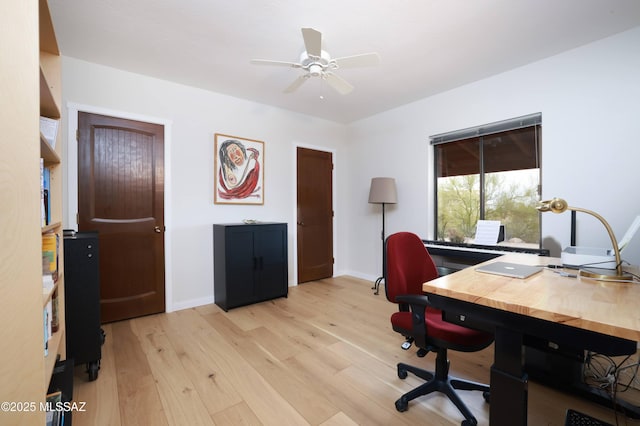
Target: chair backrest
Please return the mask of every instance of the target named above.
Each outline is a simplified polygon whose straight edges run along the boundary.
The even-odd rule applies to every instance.
[[[396,303],[396,296],[404,294],[423,294],[422,284],[438,277],[438,272],[435,264],[420,238],[415,234],[408,232],[401,232],[390,235],[387,239],[385,246],[385,260],[386,264],[385,273],[385,286],[386,296],[389,301]]]

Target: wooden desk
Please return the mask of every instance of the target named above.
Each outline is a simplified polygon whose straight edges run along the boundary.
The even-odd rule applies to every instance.
[[[491,369],[491,393],[490,422],[492,426],[527,424],[527,373],[523,371],[522,358],[523,339],[528,335],[612,356],[636,353],[636,342],[640,340],[640,310],[637,305],[640,300],[640,285],[636,283],[605,283],[583,278],[567,278],[547,269],[527,279],[516,279],[476,272],[474,266],[460,271],[423,284],[423,291],[427,293],[432,304],[444,311],[446,320],[460,324],[489,330],[495,333],[494,363]],[[561,264],[559,259],[522,254],[509,254],[485,263],[498,260],[533,265]]]

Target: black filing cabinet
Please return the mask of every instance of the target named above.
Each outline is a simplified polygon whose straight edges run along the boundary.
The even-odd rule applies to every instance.
[[[276,298],[287,296],[288,292],[287,229],[287,223],[259,223],[255,224],[213,224],[214,250],[214,289],[215,303],[226,311],[231,308]]]
[[[68,359],[73,359],[75,365],[86,364],[90,382],[97,378],[100,365],[101,353],[101,347],[104,341],[104,334],[101,328],[100,315],[99,257],[98,232],[84,232],[64,231],[65,311],[66,337],[66,355]]]

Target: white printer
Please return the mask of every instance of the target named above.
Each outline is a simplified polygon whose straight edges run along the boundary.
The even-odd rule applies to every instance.
[[[564,266],[573,268],[586,267],[590,267],[606,269],[616,269],[615,253],[613,249],[570,246],[564,249],[561,254],[561,259]],[[617,247],[621,253],[633,237],[640,227],[640,216],[637,216],[621,240]]]

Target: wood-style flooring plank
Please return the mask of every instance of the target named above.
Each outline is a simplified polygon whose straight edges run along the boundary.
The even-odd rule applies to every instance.
[[[114,362],[116,369],[116,375],[121,424],[125,426],[165,425],[169,424],[157,389],[155,375],[163,374],[159,372],[153,372],[150,366],[145,353],[138,339],[131,329],[131,321],[112,323],[112,331]],[[98,394],[98,401],[93,401],[94,404],[101,404],[101,399],[107,395]],[[101,373],[95,383],[102,379],[104,372]]]
[[[429,395],[410,402],[408,412],[398,413],[394,404],[401,395],[423,382],[411,374],[403,380],[397,377],[396,363],[403,362],[433,370],[435,356],[432,352],[423,358],[417,358],[415,348],[405,351],[400,348],[404,338],[391,329],[389,317],[397,308],[386,300],[383,288],[378,296],[374,295],[371,282],[351,277],[339,277],[303,284],[290,288],[288,297],[225,311],[213,304],[166,314],[161,314],[103,325],[107,334],[98,381],[88,382],[85,373],[76,368],[76,401],[86,401],[87,412],[73,414],[75,426],[181,425],[185,424],[236,425],[445,425],[460,425],[462,417],[450,401],[442,395]],[[572,408],[613,424],[617,422],[613,410],[530,381],[529,386],[529,425],[563,426],[566,409]],[[449,352],[452,375],[487,383],[493,358],[493,345],[482,351],[471,353]],[[488,425],[490,407],[478,392],[460,391],[461,396],[482,425]],[[619,416],[618,425],[640,424]]]
[[[359,425],[345,414],[340,412],[335,415],[326,421],[320,424],[320,426],[355,426]]]
[[[208,345],[209,350],[215,355],[224,375],[232,382],[237,392],[241,394],[247,405],[261,422],[268,424],[295,425],[304,425],[309,424],[295,408],[275,390],[273,385],[268,382],[242,355],[239,349],[247,339],[242,330],[234,324],[223,314],[207,315],[207,319],[213,326],[208,335],[200,336]]]
[[[257,372],[273,386],[275,390],[287,400],[311,424],[319,424],[336,414],[339,410],[327,399],[318,394],[315,387],[311,386],[297,374],[289,368],[287,364],[276,357],[262,345],[262,339],[246,339],[239,343],[238,350],[241,356],[250,363]],[[269,337],[266,330],[251,330]],[[312,352],[318,349],[307,349]]]
[[[263,425],[244,401],[243,401],[218,412],[212,416],[216,425],[228,425],[259,426]]]
[[[134,333],[137,337],[141,347],[145,354],[150,367],[154,372],[154,377],[159,396],[163,406],[169,424],[200,425],[206,426],[211,424],[211,419],[198,391],[186,372],[170,340],[162,327],[162,323],[157,316],[147,316],[130,321]],[[146,325],[153,324],[151,329]]]
[[[166,332],[187,376],[192,382],[196,390],[204,402],[209,413],[213,415],[228,408],[236,406],[243,401],[242,397],[236,390],[232,382],[227,378],[215,357],[208,347],[209,334],[211,327],[207,321],[194,309],[189,309],[162,316],[166,321]]]

